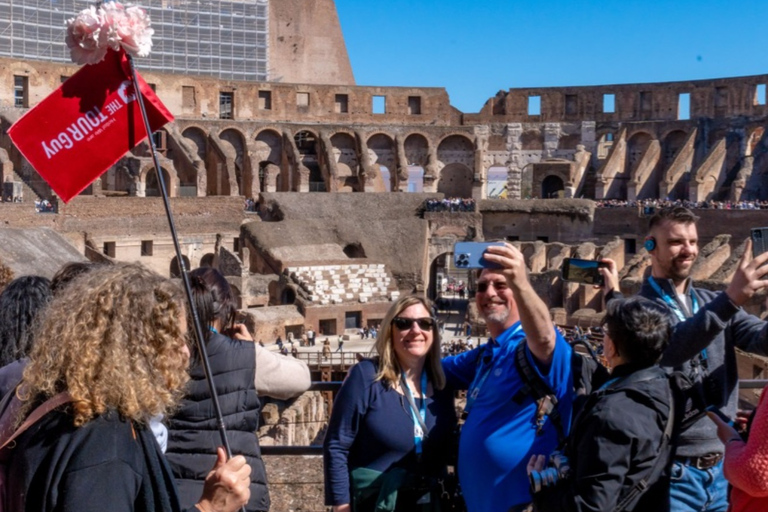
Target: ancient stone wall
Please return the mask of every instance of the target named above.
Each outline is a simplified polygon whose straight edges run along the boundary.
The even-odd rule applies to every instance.
[[[269,64],[270,80],[276,82],[355,85],[354,78],[334,2],[333,0],[316,0],[309,2],[305,0],[272,0],[269,7],[270,22],[269,29]]]

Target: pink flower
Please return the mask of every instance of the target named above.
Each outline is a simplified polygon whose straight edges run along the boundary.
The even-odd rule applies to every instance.
[[[134,56],[144,57],[148,55],[151,49],[154,30],[150,27],[150,21],[144,10],[135,6],[125,8],[118,2],[107,2],[101,7],[104,13],[105,25],[108,29],[108,43],[111,48],[117,50],[121,47],[128,53]]]
[[[90,64],[98,62],[103,59],[108,49],[118,51],[122,48],[132,56],[146,57],[152,48],[152,36],[155,32],[150,26],[150,20],[143,9],[133,6],[126,8],[119,2],[109,1],[97,9],[93,7],[84,10],[75,18],[68,20],[68,28],[66,42],[70,50],[73,62],[80,64]]]
[[[93,64],[101,61],[106,54],[107,49],[106,42],[106,34],[102,29],[103,19],[95,6],[82,10],[78,16],[67,21],[67,33],[65,41],[70,50],[72,61],[80,65]]]

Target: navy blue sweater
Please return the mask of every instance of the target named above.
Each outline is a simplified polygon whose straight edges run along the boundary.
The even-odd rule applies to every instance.
[[[427,401],[427,419],[428,435],[424,442],[422,461],[418,462],[415,452],[414,439],[414,425],[407,399],[382,381],[375,381],[377,368],[373,360],[364,360],[351,369],[335,401],[324,444],[325,505],[338,505],[350,503],[350,470],[361,467],[382,471],[398,466],[416,474],[437,475],[445,464],[445,458],[450,450],[449,441],[456,423],[452,391],[445,389],[435,392]]]

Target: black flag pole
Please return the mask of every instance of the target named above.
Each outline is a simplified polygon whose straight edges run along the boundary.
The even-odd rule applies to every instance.
[[[131,72],[131,78],[144,123],[158,180],[179,266],[183,284],[192,318],[197,347],[201,358],[205,376],[211,396],[217,423],[222,443],[226,451],[228,458],[233,458],[226,433],[226,429],[216,390],[205,343],[205,339],[199,317],[192,294],[188,273],[182,253],[166,187],[165,179],[161,169],[155,144],[145,106],[138,82],[136,70],[132,56],[126,52]]]

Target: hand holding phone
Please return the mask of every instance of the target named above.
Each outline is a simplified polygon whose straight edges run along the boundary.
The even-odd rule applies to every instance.
[[[459,242],[454,245],[454,266],[459,269],[469,269],[486,268],[497,269],[502,267],[495,263],[486,260],[483,255],[488,247],[493,246],[503,246],[504,242]]]

